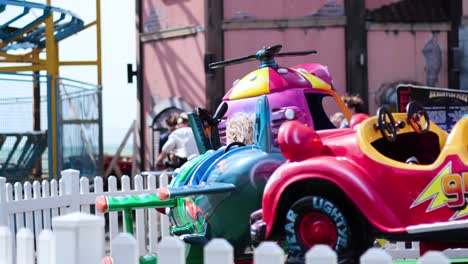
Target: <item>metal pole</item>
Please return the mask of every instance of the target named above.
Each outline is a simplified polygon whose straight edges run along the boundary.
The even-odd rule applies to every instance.
[[[138,31],[137,35],[138,43],[138,47],[137,78],[137,95],[139,103],[139,115],[140,121],[139,128],[140,140],[139,144],[140,150],[139,152],[140,156],[140,170],[145,172],[145,149],[146,135],[145,108],[144,101],[145,101],[143,88],[144,89],[143,81],[144,73],[144,44],[141,40],[140,37],[143,32],[143,1],[139,0],[137,3],[137,10],[138,18],[137,23]]]
[[[448,33],[447,41],[448,49],[447,56],[448,54],[448,77],[449,87],[453,89],[460,89],[460,58],[457,57],[461,55],[456,51],[460,49],[459,38],[459,30],[463,11],[463,5],[462,0],[450,0],[449,3],[449,10],[451,26],[451,29]]]
[[[48,156],[49,164],[49,177],[57,179],[59,172],[58,159],[60,158],[58,154],[60,141],[58,130],[58,111],[57,107],[58,103],[57,92],[57,77],[59,74],[58,51],[58,45],[54,38],[54,23],[53,16],[51,13],[46,20],[46,54],[47,58],[46,62],[46,66],[48,78],[48,108],[49,112],[48,125],[48,146],[49,158]],[[51,6],[51,0],[47,0],[47,5]]]
[[[205,76],[206,88],[205,92],[206,102],[206,108],[211,112],[215,112],[225,93],[224,74],[224,69],[216,70],[209,69],[209,63],[222,60],[224,56],[224,32],[222,28],[223,14],[223,1],[215,0],[205,0],[205,41],[206,45],[205,50],[205,57],[204,61],[205,65]]]
[[[346,57],[346,90],[349,95],[359,95],[365,103],[365,111],[368,112],[368,87],[367,48],[366,14],[365,4],[365,0],[345,0],[346,24],[345,39],[346,43],[345,47]]]
[[[102,92],[102,60],[101,55],[102,57],[101,46],[101,0],[96,0],[96,24],[97,52],[97,56],[98,90],[99,88],[98,97],[98,109],[99,115],[98,120],[99,132],[98,145],[99,151],[98,156],[99,154],[98,160],[96,165],[97,167],[97,171],[98,175],[104,175],[103,148],[104,148],[103,137],[103,112],[102,107],[103,109]]]
[[[40,98],[40,91],[41,87],[40,80],[40,71],[34,71],[33,74],[33,130],[36,131],[40,131],[41,129],[41,118],[40,107],[41,103]],[[40,155],[40,157],[36,163],[34,167],[34,171],[33,173],[35,177],[39,177],[42,176],[42,155]],[[33,50],[33,55],[34,59],[39,59],[39,54],[38,50]]]

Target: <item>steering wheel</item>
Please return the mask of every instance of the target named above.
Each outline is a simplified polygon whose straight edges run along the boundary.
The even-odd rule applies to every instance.
[[[428,132],[429,131],[430,121],[427,111],[424,109],[425,108],[415,101],[411,101],[411,102],[407,104],[406,108],[407,118],[407,123],[412,127],[414,131],[420,134],[424,134]],[[423,117],[425,123],[421,122]]]
[[[226,147],[224,152],[227,153],[232,147],[237,146],[245,146],[247,145],[241,142],[233,142],[231,143]]]
[[[380,131],[382,135],[386,140],[390,142],[394,142],[396,140],[397,134],[397,126],[392,114],[391,113],[388,109],[387,107],[383,106],[378,109],[377,114],[378,119],[377,120],[377,127]]]

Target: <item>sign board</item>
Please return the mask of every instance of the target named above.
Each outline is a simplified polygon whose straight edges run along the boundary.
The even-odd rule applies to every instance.
[[[406,105],[411,101],[416,101],[424,107],[428,113],[430,120],[446,131],[450,131],[454,125],[463,115],[468,114],[468,91],[442,88],[428,87],[405,84],[399,84],[397,87],[397,108],[398,112],[406,112]]]

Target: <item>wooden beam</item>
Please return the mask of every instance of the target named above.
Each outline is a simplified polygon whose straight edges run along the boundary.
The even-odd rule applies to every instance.
[[[144,34],[143,15],[143,0],[138,0],[136,3],[136,25],[138,30],[137,35],[138,44],[137,55],[137,97],[139,105],[139,109],[138,116],[139,125],[135,127],[134,139],[134,143],[135,149],[138,144],[139,150],[139,155],[135,155],[135,151],[133,157],[135,159],[139,158],[139,171],[146,171],[146,150],[145,152],[147,126],[146,121],[145,103],[144,82],[145,77],[144,72],[145,59],[144,44],[140,37]]]
[[[173,38],[184,37],[188,36],[195,35],[199,32],[205,31],[204,30],[203,26],[197,25],[191,25],[193,26],[176,27],[149,33],[145,33],[141,34],[140,39],[142,42],[146,42],[163,40]]]
[[[311,16],[307,17],[288,19],[244,19],[240,20],[238,19],[224,20],[222,23],[222,28],[225,30],[258,29],[278,29],[295,28],[334,27],[334,26],[339,27],[346,25],[346,16],[330,17]]]
[[[345,0],[345,12],[347,16],[347,21],[345,33],[346,65],[346,90],[349,95],[359,95],[365,103],[365,111],[368,111],[368,84],[367,51],[366,11],[365,6],[365,0]]]
[[[385,23],[367,22],[366,27],[368,31],[404,31],[408,32],[423,31],[431,31],[429,32],[438,31],[451,31],[451,23],[447,22],[435,23]]]
[[[223,1],[215,0],[205,0],[205,42],[206,42],[204,63],[205,65],[205,77],[206,87],[205,91],[206,105],[206,109],[212,113],[214,113],[217,107],[221,102],[225,92],[224,75],[224,70],[222,69],[213,70],[208,67],[210,63],[223,60],[224,56],[224,32],[222,27],[223,15]]]
[[[136,121],[132,121],[131,125],[119,146],[110,163],[106,169],[105,167],[105,172],[104,176],[106,177],[110,175],[113,169],[120,179],[122,175],[122,173],[118,165],[118,160],[120,159],[122,151],[126,145],[129,138],[134,132],[135,131]]]
[[[97,119],[65,119],[67,120],[62,120],[62,123],[65,124],[79,124],[77,125],[86,124],[96,124],[100,121]]]
[[[461,23],[463,4],[463,0],[452,0],[448,2],[449,6],[449,11],[451,24],[451,28],[449,32],[447,37],[448,57],[448,74],[449,88],[456,89],[460,89],[460,71],[461,63],[458,52],[459,50],[459,30]]]

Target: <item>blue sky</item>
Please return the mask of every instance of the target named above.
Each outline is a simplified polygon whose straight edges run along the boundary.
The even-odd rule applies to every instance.
[[[136,103],[136,82],[127,85],[126,65],[131,62],[136,66],[136,52],[135,1],[129,1],[101,0],[102,71],[103,75],[103,107],[104,141],[105,145],[118,145],[122,140],[131,123],[136,117],[137,108]],[[95,39],[95,32],[92,27],[60,43],[60,55],[62,60],[84,60],[96,58]],[[95,0],[87,0],[74,1],[70,0],[52,0],[52,5],[72,11],[83,19],[86,23],[95,20]],[[61,67],[61,75],[75,79],[96,83],[97,79],[95,72],[95,67],[86,67],[82,69],[73,66],[73,69]]]

